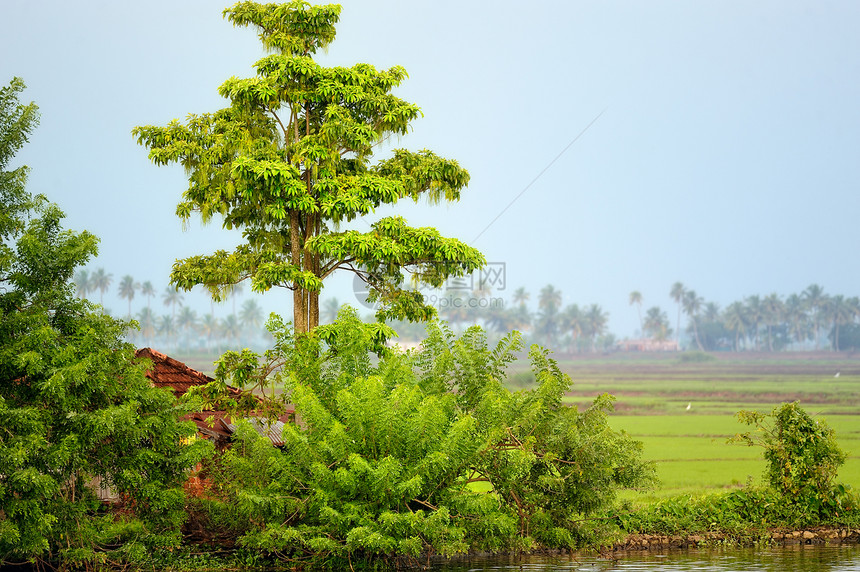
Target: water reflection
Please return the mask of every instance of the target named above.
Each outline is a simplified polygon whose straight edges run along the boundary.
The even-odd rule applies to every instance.
[[[432,566],[431,571],[446,572],[517,571],[532,572],[569,571],[594,572],[645,572],[668,571],[727,572],[755,571],[770,572],[844,572],[860,570],[860,547],[855,545],[845,546],[831,546],[811,545],[766,549],[697,550],[681,550],[661,552],[644,551],[617,553],[610,558],[580,555],[548,557],[531,557],[521,560],[506,558],[483,559],[466,562],[451,562]]]

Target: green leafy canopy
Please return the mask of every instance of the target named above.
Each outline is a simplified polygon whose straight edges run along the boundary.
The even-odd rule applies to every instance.
[[[311,56],[333,41],[341,7],[335,5],[315,6],[298,1],[281,4],[239,3],[223,12],[234,25],[256,27],[262,44],[273,53],[255,63],[256,77],[243,79],[231,77],[218,90],[231,106],[212,113],[190,115],[184,123],[175,120],[164,126],[139,126],[132,132],[156,165],[181,164],[189,173],[189,185],[176,212],[184,221],[197,212],[205,222],[219,217],[224,228],[241,230],[244,242],[232,252],[221,251],[176,262],[170,279],[183,290],[203,284],[219,299],[230,285],[248,278],[257,292],[281,286],[293,290],[294,324],[300,333],[314,328],[319,322],[318,296],[326,278],[339,269],[354,272],[368,283],[372,299],[380,302],[379,318],[429,319],[434,313],[420,293],[407,285],[403,271],[410,273],[415,282],[440,286],[448,276],[466,275],[486,263],[479,251],[428,228],[412,228],[400,217],[385,217],[364,230],[341,228],[385,205],[393,205],[402,198],[457,201],[470,175],[456,163],[426,150],[414,152],[397,148],[389,157],[375,160],[375,149],[391,136],[407,134],[411,122],[421,115],[419,108],[391,93],[408,75],[400,65],[381,71],[366,63],[347,67],[322,67]]]

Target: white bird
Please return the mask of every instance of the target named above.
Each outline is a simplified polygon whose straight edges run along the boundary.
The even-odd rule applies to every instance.
[[[840,376],[840,372],[837,372],[834,376],[834,378],[838,378]]]
[[[686,409],[687,411],[691,410],[691,403],[688,403],[687,407],[686,405]]]

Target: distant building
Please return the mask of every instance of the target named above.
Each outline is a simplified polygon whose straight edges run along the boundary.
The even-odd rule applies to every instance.
[[[673,340],[665,340],[661,341],[645,338],[647,339],[635,339],[619,341],[616,346],[617,351],[632,352],[675,352],[680,351],[680,347],[677,341]]]

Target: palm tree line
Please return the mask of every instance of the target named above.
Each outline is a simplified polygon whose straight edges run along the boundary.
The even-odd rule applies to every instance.
[[[829,350],[838,351],[860,348],[860,298],[826,294],[823,287],[814,283],[802,291],[784,297],[774,293],[763,296],[752,295],[731,303],[722,310],[716,302],[709,302],[677,281],[670,288],[669,295],[677,306],[675,340],[681,341],[681,316],[686,317],[687,348],[705,351],[725,350],[769,352],[799,350]],[[647,310],[645,320],[641,319],[642,295],[637,291],[630,293],[630,305],[636,304],[640,310],[640,329],[645,336],[660,340],[671,339],[672,333],[667,313],[656,306]]]
[[[534,312],[528,307],[531,295],[524,287],[516,288],[509,303],[491,303],[490,301],[506,301],[491,297],[488,291],[459,292],[456,296],[443,298],[446,303],[437,305],[438,315],[455,331],[460,331],[472,325],[480,325],[493,337],[500,337],[515,329],[522,332],[530,343],[538,343],[558,351],[581,353],[604,351],[614,348],[616,337],[607,331],[609,315],[599,304],[580,305],[574,304],[562,306],[563,295],[560,290],[550,284],[540,290],[536,300],[538,308]],[[398,322],[391,324],[398,333],[400,341],[418,341],[425,335],[425,326],[420,323]],[[330,299],[324,303],[321,309],[321,323],[332,322],[340,305],[336,299]]]
[[[765,352],[828,349],[836,351],[860,348],[860,298],[826,294],[822,286],[814,283],[802,291],[784,297],[777,294],[752,295],[721,308],[716,302],[708,301],[680,282],[674,282],[667,293],[675,305],[673,316],[657,305],[643,309],[645,301],[640,291],[632,291],[628,299],[630,306],[635,306],[642,336],[659,341],[674,340],[682,347],[704,351],[728,350]],[[439,316],[458,331],[476,323],[499,337],[512,330],[522,331],[529,340],[560,351],[583,353],[612,350],[618,338],[608,330],[609,314],[597,304],[562,306],[562,291],[548,283],[536,296],[536,311],[529,308],[531,294],[523,287],[516,289],[507,303],[491,305],[470,305],[467,300],[489,300],[488,292],[478,291],[461,294],[439,309]],[[170,311],[159,315],[151,308],[153,299],[159,297],[151,281],[138,282],[129,274],[118,280],[117,295],[127,302],[125,318],[137,320],[140,330],[129,332],[130,341],[162,348],[167,351],[192,349],[215,351],[239,344],[266,347],[263,312],[255,299],[247,299],[237,308],[237,298],[242,292],[241,284],[235,286],[230,295],[232,314],[216,318],[213,303],[210,312],[201,316],[184,302],[184,295],[171,286],[165,287],[160,296],[163,306]],[[80,270],[73,279],[78,295],[84,298],[97,294],[100,305],[113,284],[113,276],[102,268]],[[398,322],[393,325],[402,340],[420,340],[425,333],[424,324]],[[333,322],[341,305],[335,298],[325,300],[321,308],[321,323]],[[145,301],[145,306],[134,313],[132,307],[135,299]]]
[[[159,314],[152,307],[152,300],[159,297],[151,281],[138,282],[130,275],[125,275],[118,281],[116,294],[127,303],[125,318],[137,320],[139,330],[129,329],[126,337],[135,344],[154,347],[162,351],[195,351],[218,352],[241,345],[262,349],[268,346],[270,342],[263,327],[264,317],[263,310],[255,299],[246,299],[237,310],[236,301],[242,290],[241,285],[235,286],[230,294],[232,313],[222,317],[216,317],[214,303],[210,303],[211,312],[201,316],[185,302],[184,294],[168,284],[163,290],[160,297],[165,313]],[[114,276],[101,268],[93,270],[83,269],[77,272],[73,280],[78,296],[87,299],[92,295],[98,294],[98,302],[103,306],[104,294],[110,291]],[[133,301],[142,299],[146,304],[135,313],[132,307]]]

